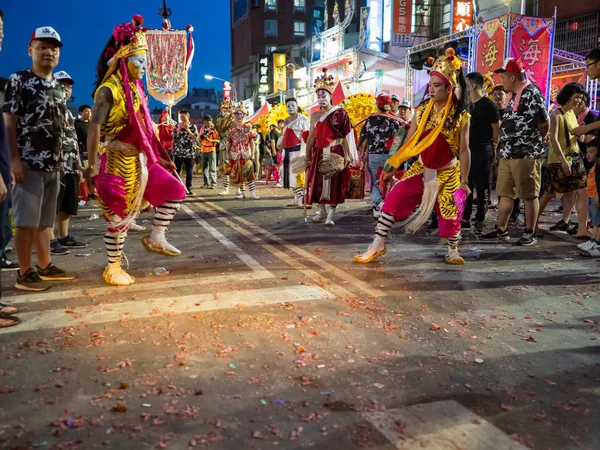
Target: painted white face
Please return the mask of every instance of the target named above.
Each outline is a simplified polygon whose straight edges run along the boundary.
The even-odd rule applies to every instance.
[[[286,105],[287,111],[289,115],[293,115],[297,113],[298,111],[298,106],[296,102],[294,101],[289,101]]]
[[[223,112],[222,110],[222,115],[225,119],[226,118],[230,116],[230,112],[228,110],[224,110]]]
[[[128,58],[128,69],[130,74],[133,79],[142,79],[146,71],[147,67],[147,56],[144,52],[143,54],[134,55]]]
[[[236,111],[234,114],[234,119],[235,117],[236,121],[241,122],[244,118],[244,113],[241,111]]]
[[[323,90],[319,90],[317,93],[317,102],[321,107],[325,107],[331,104],[331,94],[327,91]]]

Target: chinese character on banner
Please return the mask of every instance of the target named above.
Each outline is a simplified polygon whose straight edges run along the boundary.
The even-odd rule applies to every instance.
[[[258,88],[259,94],[265,94],[263,95],[269,94],[271,90],[270,86],[269,77],[269,58],[266,56],[259,56],[259,86]]]
[[[504,59],[506,47],[506,37],[508,25],[508,16],[505,15],[488,21],[477,24],[475,35],[476,48],[475,57],[475,66],[480,73],[488,75],[494,80],[495,84],[501,84],[501,75],[493,72],[502,67]]]
[[[273,92],[287,91],[286,62],[286,54],[273,54],[274,64],[274,75]]]
[[[412,0],[394,0],[393,7],[393,34],[392,45],[405,47],[410,45],[410,41],[412,10]]]
[[[457,33],[465,30],[473,25],[473,15],[472,0],[454,0],[453,4],[452,27],[452,33]]]
[[[230,82],[226,81],[224,82],[223,83],[223,99],[226,100],[232,101],[232,87]]]
[[[537,86],[548,103],[550,97],[550,93],[552,73],[552,51],[554,39],[555,23],[553,18],[547,18],[533,17],[510,14],[510,57],[520,59],[524,67],[525,72],[529,81]]]

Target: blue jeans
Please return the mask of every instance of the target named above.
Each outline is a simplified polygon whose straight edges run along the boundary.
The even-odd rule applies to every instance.
[[[379,180],[377,177],[377,173],[380,168],[384,166],[388,156],[387,154],[368,154],[368,168],[371,178],[371,200],[373,201],[374,205],[378,205],[382,200],[382,195],[379,189]]]

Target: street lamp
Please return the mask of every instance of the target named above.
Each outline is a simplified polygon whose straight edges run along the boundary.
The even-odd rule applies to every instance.
[[[214,80],[214,79],[230,83],[231,88],[232,86],[233,100],[234,102],[237,101],[238,97],[237,95],[237,91],[234,84],[231,82],[227,80],[217,77],[210,75],[206,75],[203,77],[207,80]]]

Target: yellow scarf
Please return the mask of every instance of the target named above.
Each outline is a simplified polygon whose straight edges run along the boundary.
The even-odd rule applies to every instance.
[[[424,139],[420,141],[425,129],[430,114],[434,106],[434,102],[430,100],[422,116],[416,132],[413,135],[396,153],[387,160],[388,164],[395,168],[399,168],[401,164],[409,159],[417,156],[434,143],[437,138],[442,131],[451,110],[453,102],[452,95],[448,95],[448,100],[444,109],[442,118],[435,129]]]

